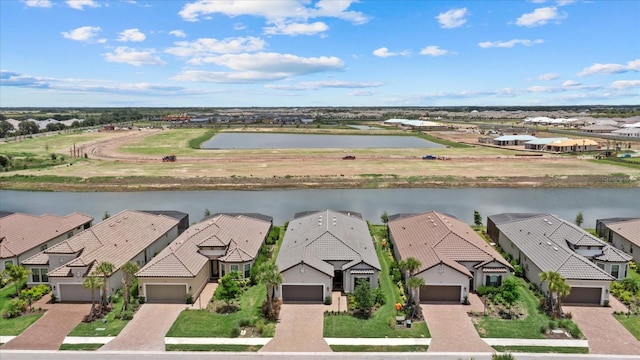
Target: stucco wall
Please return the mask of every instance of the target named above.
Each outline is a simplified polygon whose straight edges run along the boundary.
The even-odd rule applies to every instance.
[[[378,270],[366,264],[360,264],[356,265],[343,272],[343,276],[344,280],[343,287],[345,292],[354,292],[356,284],[356,278],[363,277],[368,277],[370,280],[370,284],[371,288],[377,288],[379,284],[378,283],[379,275]],[[351,274],[351,270],[372,270],[374,274]]]
[[[283,284],[317,284],[324,284],[323,297],[324,297],[331,293],[332,289],[332,277],[330,277],[326,274],[319,271],[307,265],[299,264],[281,273],[283,278]],[[276,290],[276,297],[281,297],[282,291],[282,283]],[[304,267],[304,272],[300,271]]]
[[[160,284],[175,285],[185,285],[186,290],[193,298],[195,300],[209,280],[209,266],[208,262],[193,278],[167,278],[163,277],[159,278],[155,277],[138,277],[139,295],[146,297],[146,289],[145,285],[149,284],[156,285]]]
[[[604,305],[605,301],[609,301],[610,281],[594,280],[572,280],[570,279],[566,281],[572,288],[583,287],[597,287],[601,288],[601,298],[600,305]]]
[[[459,300],[462,302],[465,296],[468,296],[469,291],[468,287],[469,283],[469,278],[464,274],[448,266],[444,265],[442,266],[438,265],[415,275],[425,280],[425,285],[459,285],[463,289]]]
[[[625,238],[616,233],[611,230],[612,234],[611,238],[613,246],[619,249],[632,256],[633,256],[633,261],[640,262],[640,247],[636,246]]]

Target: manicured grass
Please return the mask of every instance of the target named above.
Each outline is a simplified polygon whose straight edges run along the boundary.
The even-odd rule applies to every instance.
[[[105,318],[96,320],[89,323],[82,322],[69,332],[68,336],[84,336],[88,337],[105,336],[117,336],[124,327],[128,324],[129,320],[116,319],[113,309]],[[120,298],[117,302],[112,305],[114,310],[122,308],[124,299]],[[103,319],[106,319],[106,323],[103,323]],[[103,330],[96,330],[98,329],[105,329]]]
[[[427,345],[418,345],[396,346],[384,346],[362,345],[330,345],[331,349],[336,352],[425,352],[429,349]]]
[[[7,336],[15,336],[20,334],[43,315],[43,313],[37,313],[15,317],[17,318],[6,319],[2,316],[0,316],[0,335]],[[9,303],[15,293],[15,285],[11,283],[0,289],[0,313],[2,313]]]
[[[379,308],[371,318],[366,320],[353,317],[349,315],[327,315],[324,319],[324,337],[359,337],[366,338],[389,337],[399,337],[403,338],[410,337],[430,337],[429,331],[425,322],[421,322],[413,323],[412,328],[391,328],[389,325],[390,322],[394,324],[395,309],[394,304],[400,301],[400,296],[396,286],[391,281],[389,275],[389,265],[390,259],[385,251],[380,248],[380,233],[385,227],[380,225],[376,226],[370,226],[376,239],[376,249],[381,265],[382,269],[380,273],[380,284],[385,295],[386,304]]]
[[[66,350],[85,351],[91,351],[96,350],[104,345],[105,344],[61,344],[59,348],[59,350]]]
[[[260,308],[262,303],[266,297],[266,290],[265,286],[259,285],[248,288],[242,295],[240,299],[240,311],[229,314],[220,314],[203,310],[186,310],[181,313],[168,332],[166,337],[232,337],[232,329],[237,326],[242,319],[247,319],[259,324],[264,322],[262,317]],[[260,336],[265,337],[272,337],[275,332],[275,323],[271,322],[266,322]]]
[[[492,346],[496,351],[503,352],[514,352],[537,353],[551,353],[574,354],[588,354],[590,350],[586,347],[554,347],[532,346]]]
[[[538,300],[526,286],[525,282],[521,280],[521,285],[518,289],[521,296],[521,302],[525,305],[528,316],[524,319],[520,320],[508,320],[489,317],[481,317],[475,325],[477,330],[481,337],[490,338],[511,338],[534,339],[543,339],[544,335],[541,332],[541,328],[549,324],[550,319],[543,311],[539,309]]]
[[[426,140],[453,148],[470,148],[471,146],[464,144],[443,139],[428,134],[422,133],[420,133],[415,135],[415,136]]]
[[[190,145],[196,145],[196,142],[202,142],[213,136],[213,130],[201,129],[172,129],[158,132],[152,135],[146,137],[136,142],[125,145],[120,148],[122,152],[144,155],[154,155],[158,156],[174,154],[180,156],[192,156],[198,152]],[[203,140],[206,135],[208,137]]]
[[[206,131],[206,132],[199,136],[190,140],[189,139],[188,146],[192,149],[200,149],[202,144],[212,138],[215,134],[215,130],[210,129]]]
[[[166,351],[208,351],[231,352],[257,352],[263,346],[259,345],[222,345],[218,344],[214,345],[192,344],[193,345],[185,344],[168,344],[164,346]]]
[[[615,318],[634,336],[640,341],[640,316],[636,315],[630,315],[628,318],[627,315],[614,315]]]

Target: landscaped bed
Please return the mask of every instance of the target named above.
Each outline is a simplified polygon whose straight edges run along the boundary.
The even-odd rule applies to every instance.
[[[538,353],[555,353],[578,354],[588,354],[590,350],[586,347],[559,347],[537,346],[493,346],[493,350],[494,349],[499,352],[515,352]]]
[[[19,316],[11,318],[5,318],[4,316],[0,316],[0,336],[15,336],[20,334],[43,315],[45,313],[39,309],[33,309],[32,311],[28,311]],[[16,289],[15,285],[12,282],[0,289],[0,313],[4,314],[14,297]],[[24,283],[23,281],[19,287],[19,289],[23,287]]]
[[[105,344],[61,344],[59,348],[59,350],[66,350],[85,351],[91,351],[96,350],[104,345]]]
[[[67,336],[101,337],[102,336],[117,336],[128,323],[130,321],[121,319],[115,317],[118,313],[117,309],[121,309],[125,300],[121,297],[119,297],[116,302],[112,304],[112,310],[104,318],[95,320],[90,322],[82,322],[67,334]]]
[[[207,345],[201,344],[168,344],[164,347],[166,351],[200,351],[241,352],[256,352],[263,347],[260,345],[240,345],[218,344],[211,344]]]
[[[335,352],[425,352],[429,349],[427,345],[414,345],[392,346],[387,346],[383,345],[379,346],[369,345],[330,345],[330,348]]]

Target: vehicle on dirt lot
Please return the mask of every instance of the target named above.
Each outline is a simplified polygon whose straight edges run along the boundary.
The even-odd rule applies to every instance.
[[[438,158],[434,155],[425,155],[421,158],[424,160],[435,160]]]
[[[346,160],[355,160],[356,158],[356,157],[352,155],[349,155],[345,156],[341,159]]]
[[[163,162],[175,162],[177,160],[175,155],[166,155],[168,156],[164,156],[162,159]]]

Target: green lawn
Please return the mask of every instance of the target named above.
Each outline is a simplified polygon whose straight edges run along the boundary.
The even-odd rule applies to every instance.
[[[41,317],[44,313],[37,313],[15,317],[17,318],[6,319],[2,316],[0,316],[0,335],[5,336],[14,336],[18,335]],[[15,293],[15,285],[11,283],[0,290],[0,313],[3,312]]]
[[[494,349],[499,352],[515,352],[538,353],[552,353],[575,354],[588,354],[590,350],[586,347],[554,347],[532,346],[493,346]]]
[[[263,346],[259,345],[223,345],[217,344],[213,345],[179,344],[168,344],[164,346],[166,351],[200,351],[239,352],[257,352]]]
[[[66,350],[85,351],[91,351],[96,350],[104,345],[105,344],[61,344],[59,348],[59,350]]]
[[[186,310],[181,313],[168,332],[166,337],[232,337],[232,329],[239,324],[240,320],[247,319],[263,327],[261,337],[272,337],[275,332],[275,323],[271,322],[264,322],[261,313],[260,307],[263,301],[266,297],[266,287],[259,285],[248,288],[243,294],[240,299],[240,311],[230,314],[220,314],[203,310]]]
[[[377,240],[376,249],[381,265],[382,269],[380,273],[380,284],[385,295],[386,302],[371,318],[366,320],[347,315],[326,315],[324,319],[324,337],[359,337],[366,338],[389,337],[430,337],[429,331],[425,322],[415,322],[411,328],[390,328],[389,322],[394,320],[395,310],[394,304],[400,301],[400,296],[396,286],[392,284],[389,275],[389,258],[379,245],[379,234],[385,226],[377,225],[372,225],[372,231]]]
[[[632,315],[628,317],[625,315],[614,315],[615,318],[633,335],[640,341],[640,316],[636,315]]]
[[[89,323],[82,322],[69,332],[68,336],[84,336],[88,337],[103,336],[117,336],[120,332],[127,324],[129,320],[116,319],[114,315],[114,311],[111,311],[105,318],[107,323],[103,323],[103,319],[99,319]],[[124,301],[121,296],[117,302],[113,304],[113,309],[121,309]],[[98,329],[105,329],[103,330],[96,330]]]
[[[521,285],[518,289],[521,296],[521,301],[525,306],[528,314],[526,318],[521,320],[507,320],[489,317],[481,317],[475,325],[477,330],[481,337],[490,338],[511,338],[534,339],[543,339],[544,335],[541,332],[541,328],[549,324],[550,319],[538,306],[538,300],[526,286],[525,282],[521,280]]]
[[[330,345],[330,348],[335,352],[425,352],[429,349],[427,345],[418,345],[396,346],[388,346],[380,345],[382,346],[364,345]]]

